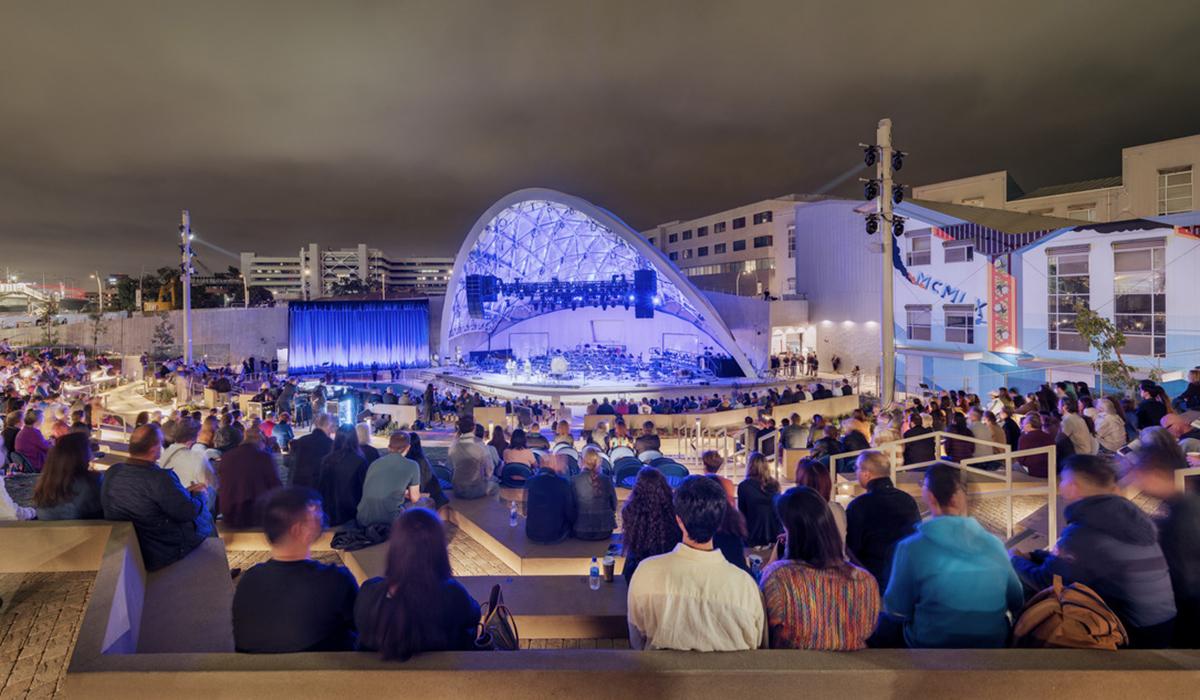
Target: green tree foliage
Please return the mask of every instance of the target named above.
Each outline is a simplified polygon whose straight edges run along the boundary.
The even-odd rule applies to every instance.
[[[1124,361],[1121,352],[1127,342],[1123,333],[1113,321],[1100,315],[1084,304],[1075,302],[1075,329],[1096,353],[1096,359],[1093,363],[1094,369],[1100,374],[1105,385],[1125,391],[1133,390],[1137,383],[1134,377],[1134,368]]]
[[[151,354],[156,359],[168,359],[176,349],[176,339],[174,326],[170,318],[170,313],[163,312],[158,315],[159,320],[155,325],[151,341]]]

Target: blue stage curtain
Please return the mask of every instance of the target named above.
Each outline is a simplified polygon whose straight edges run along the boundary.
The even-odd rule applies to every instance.
[[[290,373],[369,369],[374,364],[386,368],[396,365],[403,367],[429,367],[429,309],[427,300],[398,300],[394,301],[289,302],[289,348],[288,367]]]

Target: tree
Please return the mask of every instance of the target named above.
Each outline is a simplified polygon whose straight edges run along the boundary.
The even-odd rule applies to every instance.
[[[251,306],[272,306],[274,303],[274,295],[267,289],[260,286],[249,286],[249,292],[250,302]]]
[[[1096,351],[1096,360],[1092,363],[1094,368],[1100,375],[1104,384],[1125,391],[1131,390],[1137,385],[1134,376],[1134,368],[1124,361],[1121,352],[1126,343],[1126,336],[1111,320],[1102,316],[1081,302],[1076,302],[1074,308],[1076,317],[1074,330]]]
[[[371,286],[366,284],[355,275],[344,278],[341,278],[334,282],[330,290],[330,296],[349,296],[364,295],[371,292]]]
[[[97,354],[99,338],[103,335],[107,328],[108,324],[103,315],[97,312],[88,315],[90,323],[89,332],[90,330],[92,350],[93,355]]]
[[[176,348],[175,335],[175,329],[168,312],[162,312],[158,314],[159,320],[154,329],[151,341],[151,354],[156,359],[165,359],[171,356]]]
[[[42,328],[42,346],[49,347],[57,345],[59,341],[59,337],[56,318],[59,312],[59,301],[51,299],[43,306],[37,322]]]

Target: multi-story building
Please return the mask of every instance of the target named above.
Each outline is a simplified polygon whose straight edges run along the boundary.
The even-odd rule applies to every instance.
[[[1084,221],[1105,222],[1169,215],[1196,210],[1200,201],[1196,172],[1200,170],[1200,135],[1185,137],[1122,149],[1121,175],[1043,187],[1025,193],[1006,170],[916,187],[913,192],[914,199],[969,205]]]
[[[793,258],[795,253],[794,220],[797,203],[816,201],[823,197],[790,194],[685,221],[671,221],[642,232],[651,244],[663,251],[698,288],[745,296],[767,293],[773,296],[788,296],[796,293]]]
[[[444,294],[453,262],[453,258],[425,257],[390,259],[381,251],[362,244],[347,248],[322,248],[315,243],[300,249],[297,256],[265,256],[247,252],[241,253],[241,268],[249,285],[262,287],[271,292],[276,299],[310,299],[329,295],[338,283],[353,279],[361,281],[376,290],[383,281],[389,295],[406,296],[433,296]]]

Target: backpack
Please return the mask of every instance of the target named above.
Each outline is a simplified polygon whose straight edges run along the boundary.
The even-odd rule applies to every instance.
[[[1123,625],[1115,613],[1092,588],[1078,582],[1064,586],[1061,576],[1055,575],[1052,586],[1040,592],[1025,605],[1017,620],[1013,633],[1014,646],[1021,648],[1057,648],[1114,650],[1128,644],[1128,636]]]

